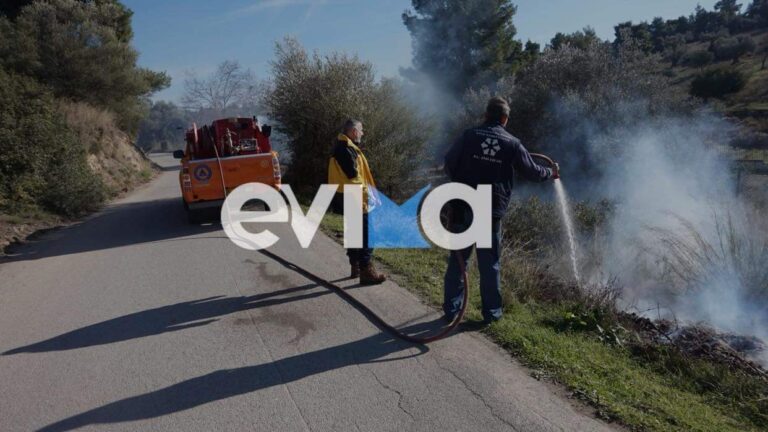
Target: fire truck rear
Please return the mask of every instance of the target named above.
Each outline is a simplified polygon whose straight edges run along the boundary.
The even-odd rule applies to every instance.
[[[191,223],[199,223],[207,215],[220,208],[228,192],[245,183],[258,182],[280,188],[281,174],[277,153],[272,150],[270,142],[271,127],[260,125],[257,119],[254,117],[221,119],[200,128],[193,124],[192,128],[186,132],[186,149],[174,152],[174,157],[181,160],[180,183],[183,200]]]

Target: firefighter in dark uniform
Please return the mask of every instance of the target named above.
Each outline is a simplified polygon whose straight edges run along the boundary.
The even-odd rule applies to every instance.
[[[445,170],[452,182],[458,182],[473,187],[484,184],[491,184],[492,191],[492,248],[477,248],[482,304],[483,323],[488,324],[502,317],[502,300],[500,288],[500,245],[501,239],[500,226],[510,201],[514,176],[518,174],[531,181],[541,182],[558,176],[558,167],[550,168],[537,165],[521,142],[505,130],[510,111],[508,104],[503,98],[495,97],[488,102],[485,114],[485,123],[478,127],[466,130],[445,155]],[[471,247],[460,251],[452,251],[444,279],[444,320],[452,321],[459,310],[465,292],[459,259],[463,260],[465,269],[472,252]],[[451,225],[449,229],[453,232],[462,232],[470,226],[472,216],[468,206],[462,202],[453,202],[451,206]]]
[[[372,262],[373,249],[368,246],[368,212],[372,203],[377,201],[374,180],[366,158],[358,146],[363,136],[363,126],[361,122],[350,118],[345,123],[342,129],[342,133],[338,135],[329,163],[328,174],[328,184],[338,184],[339,188],[333,202],[333,211],[343,214],[343,184],[361,185],[363,190],[363,249],[347,249],[351,269],[350,278],[359,278],[360,283],[364,285],[380,284],[386,280],[385,275],[378,273]]]

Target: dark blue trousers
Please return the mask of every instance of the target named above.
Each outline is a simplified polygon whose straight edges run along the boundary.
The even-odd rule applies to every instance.
[[[492,225],[492,248],[477,248],[477,258],[480,277],[480,290],[482,302],[482,312],[484,319],[488,321],[500,319],[503,311],[500,284],[500,248],[501,236],[499,219],[494,219]],[[459,312],[465,291],[464,283],[460,265],[458,260],[460,259],[465,269],[474,248],[470,247],[463,250],[451,252],[444,280],[444,298],[443,309],[445,314],[451,318]],[[459,233],[468,227],[454,225],[452,231]]]
[[[373,253],[373,249],[369,247],[369,231],[368,214],[363,212],[363,248],[353,249],[347,249],[346,253],[349,259],[350,264],[354,265],[358,264],[365,267],[371,260]],[[331,204],[332,211],[343,216],[343,193],[336,193]]]
[[[351,265],[358,264],[365,267],[371,260],[373,253],[373,249],[369,247],[369,237],[368,233],[369,229],[368,218],[368,213],[363,213],[363,248],[359,249],[347,249],[347,256]]]

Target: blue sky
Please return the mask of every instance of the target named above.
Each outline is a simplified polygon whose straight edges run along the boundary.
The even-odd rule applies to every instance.
[[[401,15],[410,5],[410,0],[229,0],[225,2],[212,2],[208,0],[122,0],[133,12],[134,44],[141,54],[139,64],[155,70],[165,70],[173,77],[173,85],[155,98],[177,101],[183,90],[183,82],[186,70],[204,75],[211,72],[221,60],[236,59],[263,78],[268,76],[275,42],[288,34],[298,38],[305,47],[322,52],[339,51],[354,53],[374,64],[379,75],[396,76],[400,67],[409,66],[411,61],[411,46],[410,35],[402,24]],[[518,12],[515,18],[519,38],[546,44],[556,32],[573,32],[589,25],[603,38],[612,39],[614,25],[620,22],[650,20],[656,16],[671,18],[690,14],[698,3],[711,10],[716,0],[517,0]]]

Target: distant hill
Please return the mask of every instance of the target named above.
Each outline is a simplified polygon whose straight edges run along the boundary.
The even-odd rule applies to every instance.
[[[736,145],[745,148],[760,148],[768,152],[768,0],[753,0],[743,3],[736,0],[719,0],[710,11],[698,5],[690,15],[667,20],[658,17],[649,22],[624,22],[615,26],[614,46],[631,40],[646,52],[660,55],[663,60],[664,73],[672,79],[673,83],[691,94],[702,98],[713,107],[747,127],[752,131],[736,141]],[[596,37],[594,30],[588,28],[570,35],[559,34],[552,40],[551,47],[563,43],[579,44]]]
[[[765,52],[768,48],[768,29],[761,29],[737,35],[750,37],[755,42],[755,52],[745,54],[736,62],[730,59],[717,60],[713,59],[711,63],[703,65],[686,64],[681,60],[676,66],[670,60],[666,61],[670,68],[666,71],[672,77],[675,85],[684,86],[689,92],[695,77],[709,70],[716,69],[734,70],[742,73],[746,82],[742,89],[734,93],[724,95],[720,98],[713,101],[716,106],[727,115],[739,119],[745,125],[764,133],[768,133],[768,63]],[[687,54],[709,52],[713,41],[696,41],[686,44],[684,48]]]

